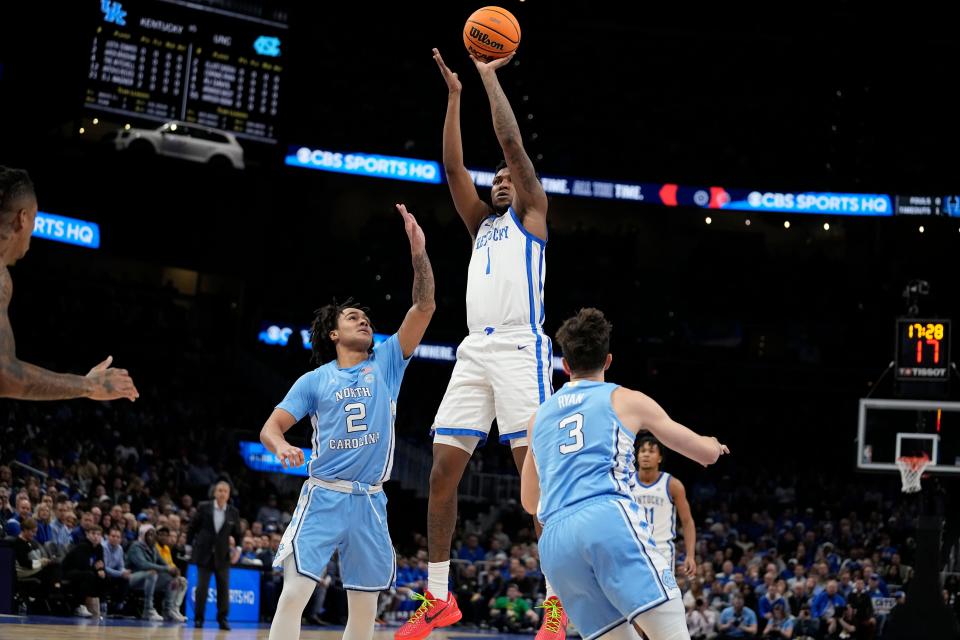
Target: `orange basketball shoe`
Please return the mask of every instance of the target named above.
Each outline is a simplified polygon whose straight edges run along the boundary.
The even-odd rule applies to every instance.
[[[425,591],[424,596],[414,593],[412,597],[422,603],[413,616],[396,631],[394,635],[395,640],[425,640],[434,629],[451,625],[459,621],[463,617],[454,596],[451,592],[445,601],[437,600],[429,591]]]
[[[551,596],[544,601],[540,608],[544,608],[545,611],[542,624],[536,636],[536,640],[565,640],[568,618],[560,601],[556,596]]]

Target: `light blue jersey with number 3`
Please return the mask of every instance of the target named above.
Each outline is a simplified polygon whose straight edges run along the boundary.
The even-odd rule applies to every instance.
[[[277,408],[285,410],[298,420],[309,414],[313,429],[311,441],[313,449],[308,465],[309,474],[315,478],[327,481],[339,480],[356,481],[368,484],[379,484],[389,479],[393,463],[394,443],[394,425],[397,398],[408,359],[404,359],[397,334],[375,346],[369,359],[353,367],[341,369],[334,360],[300,377]]]
[[[574,381],[566,384],[542,404],[537,413],[534,428],[532,446],[540,481],[541,493],[538,516],[544,525],[553,514],[584,501],[601,496],[632,499],[633,447],[636,436],[622,425],[613,410],[611,396],[618,385],[591,381]]]

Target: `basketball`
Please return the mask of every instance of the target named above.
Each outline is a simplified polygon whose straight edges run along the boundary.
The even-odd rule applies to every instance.
[[[521,33],[518,21],[508,10],[499,7],[489,6],[480,9],[471,14],[464,25],[463,35],[464,43],[469,53],[483,61],[489,61],[507,56],[516,51],[520,41]]]

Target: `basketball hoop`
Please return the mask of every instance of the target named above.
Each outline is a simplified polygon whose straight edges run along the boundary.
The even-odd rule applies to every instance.
[[[921,491],[921,477],[927,466],[933,463],[926,454],[919,456],[904,456],[897,459],[896,463],[900,471],[902,480],[902,493],[913,493]]]

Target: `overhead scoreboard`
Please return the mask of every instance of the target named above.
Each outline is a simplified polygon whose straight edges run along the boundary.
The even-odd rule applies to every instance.
[[[234,133],[238,137],[272,143],[276,141],[286,62],[287,24],[273,15],[262,17],[193,2],[177,0],[142,0],[138,1],[86,0],[99,9],[97,26],[91,42],[84,105],[91,110],[162,122],[172,120],[196,123]]]

